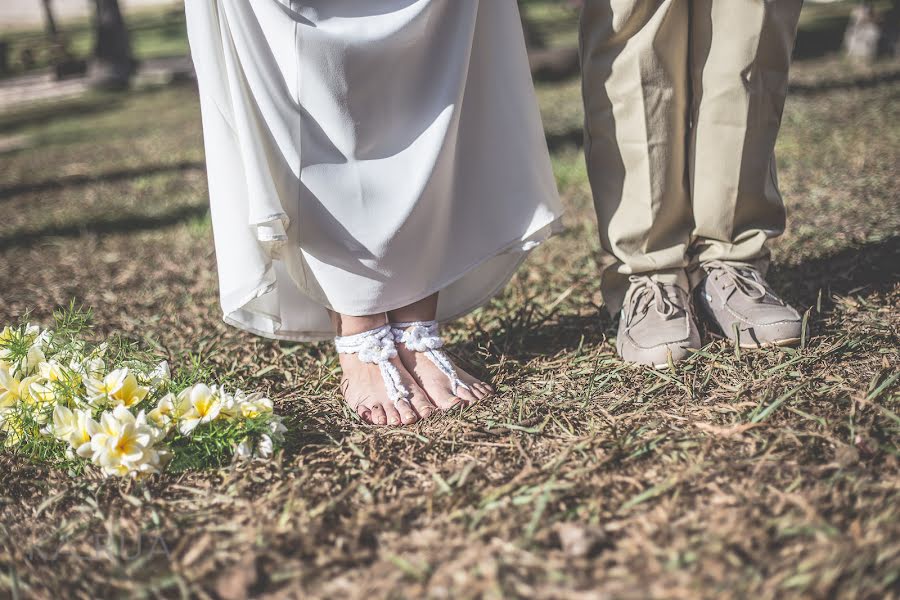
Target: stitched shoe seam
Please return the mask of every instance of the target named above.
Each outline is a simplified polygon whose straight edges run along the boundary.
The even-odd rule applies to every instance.
[[[738,313],[727,304],[724,304],[724,308],[735,318],[745,324],[755,327],[769,327],[774,325],[778,325],[786,323],[794,323],[798,321],[798,319],[785,319],[771,323],[763,323],[754,321]]]
[[[726,310],[732,317],[745,324],[755,327],[767,327],[787,323],[794,323],[800,320],[797,318],[784,319],[771,323],[762,323],[753,320],[736,311],[724,297],[720,288],[715,288],[715,292],[719,297],[722,303],[722,308]],[[712,316],[716,321],[720,321],[715,310],[707,300],[707,305]]]
[[[634,338],[629,332],[625,332],[625,336],[626,338],[625,343],[631,345],[634,349],[642,351],[647,351],[669,346],[685,346],[691,342],[690,338],[688,337],[683,338],[669,342],[662,342],[648,347],[639,345]]]

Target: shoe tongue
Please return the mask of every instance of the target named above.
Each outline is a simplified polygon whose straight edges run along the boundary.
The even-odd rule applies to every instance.
[[[682,317],[686,312],[682,305],[683,301],[679,294],[680,288],[674,284],[668,284],[652,281],[648,278],[644,281],[640,281],[640,286],[632,289],[626,297],[626,304],[632,307],[628,313],[634,317],[641,315],[646,315],[652,310],[656,312],[666,320]]]
[[[734,287],[733,293],[739,293],[753,301],[759,303],[778,305],[782,304],[776,296],[770,292],[764,280],[755,268],[747,266],[734,266],[735,272],[744,280],[740,280],[733,276],[731,282]],[[754,288],[750,282],[755,282],[763,288],[763,292],[760,296],[760,291]]]
[[[677,318],[683,315],[684,311],[679,293],[679,288],[673,284],[662,284],[661,289],[664,303],[664,307],[657,306],[658,302],[654,295],[648,295],[649,309],[655,310],[667,320]]]

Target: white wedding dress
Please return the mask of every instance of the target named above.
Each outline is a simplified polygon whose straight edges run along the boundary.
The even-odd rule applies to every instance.
[[[480,306],[503,288],[530,249],[557,230],[561,210],[533,90],[516,0],[186,0],[186,11],[190,43],[199,84],[212,216],[223,310],[228,323],[264,336],[295,340],[323,339],[333,335],[326,307],[350,315],[373,314],[404,306],[439,291],[438,320],[449,320]]]

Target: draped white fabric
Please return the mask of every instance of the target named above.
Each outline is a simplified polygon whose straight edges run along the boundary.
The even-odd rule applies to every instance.
[[[447,321],[481,305],[504,287],[529,250],[555,231],[561,210],[533,91],[515,0],[186,0],[188,32],[199,83],[211,206],[223,310],[228,323],[268,337],[299,340],[323,339],[332,335],[326,307],[350,315],[374,314],[403,306],[440,290],[438,318]]]

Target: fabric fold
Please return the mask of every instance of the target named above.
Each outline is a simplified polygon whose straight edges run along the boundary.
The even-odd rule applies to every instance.
[[[357,315],[384,312],[441,291],[438,319],[457,317],[484,303],[507,283],[529,250],[557,230],[561,211],[531,80],[515,0],[187,0],[188,33],[199,81],[212,215],[223,311],[227,322],[260,335],[293,340],[323,339],[332,335],[327,309]]]

